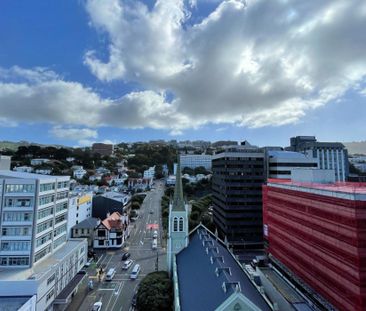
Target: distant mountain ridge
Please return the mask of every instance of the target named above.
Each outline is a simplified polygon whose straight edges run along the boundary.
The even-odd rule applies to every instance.
[[[348,153],[351,154],[366,154],[366,141],[361,141],[359,142],[345,142],[343,143],[346,147],[348,149]]]
[[[17,150],[19,146],[27,146],[34,145],[42,147],[51,146],[58,148],[62,147],[66,147],[65,146],[52,144],[41,144],[32,142],[24,141],[15,142],[7,141],[0,141],[0,151],[8,149],[8,150],[12,150],[16,151]]]

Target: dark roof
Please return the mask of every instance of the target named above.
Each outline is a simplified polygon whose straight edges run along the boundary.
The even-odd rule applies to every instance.
[[[118,213],[123,214],[123,211],[124,207],[122,202],[117,201],[113,199],[107,198],[103,196],[94,196],[93,198],[92,217],[103,219],[107,218],[107,214],[109,213],[111,214],[115,212],[120,212]]]
[[[92,218],[88,218],[77,224],[72,227],[72,229],[93,229],[97,226],[98,218],[96,218],[90,217]]]
[[[66,300],[72,293],[76,287],[78,285],[79,285],[82,280],[87,276],[86,273],[86,272],[81,271],[77,273],[73,278],[60,293],[55,299],[56,300]]]
[[[188,246],[176,255],[177,271],[181,310],[185,311],[204,310],[214,310],[233,294],[236,289],[228,284],[238,282],[240,285],[240,292],[248,299],[260,309],[264,311],[271,309],[250,280],[238,261],[234,257],[222,241],[218,239],[208,230],[204,226],[200,225],[194,231],[190,233],[190,240]],[[231,274],[222,270],[222,268],[230,268]],[[228,286],[226,292],[222,289],[225,282]],[[206,248],[208,244],[210,248],[207,255]],[[223,262],[217,257],[219,256],[223,258]],[[217,246],[218,253],[214,250]],[[211,256],[214,260],[211,264]],[[217,276],[216,271],[220,274]],[[204,247],[202,243],[206,243]]]

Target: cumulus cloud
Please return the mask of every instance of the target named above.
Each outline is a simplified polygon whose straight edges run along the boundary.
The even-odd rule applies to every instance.
[[[58,126],[54,126],[50,131],[50,135],[51,134],[56,137],[61,139],[74,140],[82,140],[92,138],[97,138],[98,134],[97,130],[92,129],[88,128],[74,128]]]
[[[254,127],[283,124],[296,122],[304,116],[309,109],[314,109],[340,98],[364,78],[366,73],[366,60],[364,54],[366,42],[362,29],[366,29],[366,6],[363,0],[293,1],[274,0],[270,1],[261,0],[251,1],[229,0],[223,1],[207,16],[197,24],[190,23],[192,5],[197,1],[169,0],[160,0],[150,9],[140,1],[128,1],[116,0],[105,2],[94,0],[88,0],[86,6],[92,25],[109,35],[109,60],[104,62],[99,59],[95,50],[85,54],[85,63],[100,80],[107,81],[114,80],[135,81],[152,90],[168,91],[174,94],[176,110],[195,124],[228,122]]]

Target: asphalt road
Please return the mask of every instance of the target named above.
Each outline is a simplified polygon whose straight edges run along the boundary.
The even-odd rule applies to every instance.
[[[161,220],[160,203],[164,190],[164,186],[162,182],[156,181],[154,189],[148,193],[139,211],[139,217],[132,225],[130,237],[127,241],[127,245],[125,249],[111,250],[107,250],[101,253],[97,265],[103,267],[104,271],[108,271],[109,268],[116,268],[117,272],[115,276],[111,282],[104,281],[105,273],[102,277],[101,283],[96,275],[96,265],[91,265],[87,270],[90,277],[94,282],[94,289],[89,292],[80,306],[76,310],[84,311],[91,310],[94,303],[98,301],[102,301],[102,310],[123,311],[132,310],[131,303],[132,298],[141,279],[149,273],[155,271],[156,264],[158,256],[158,270],[167,270],[166,255],[166,249],[162,247],[161,241]],[[122,269],[122,265],[121,256],[124,251],[128,251],[131,255],[130,259],[134,260],[133,265],[126,271]],[[157,250],[152,250],[152,237],[154,230],[147,229],[149,224],[158,225],[158,246]],[[136,263],[140,264],[141,270],[137,280],[130,280],[129,277],[133,267]]]

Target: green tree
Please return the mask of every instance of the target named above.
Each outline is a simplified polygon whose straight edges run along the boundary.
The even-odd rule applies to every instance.
[[[134,209],[132,210],[136,209],[140,209],[140,203],[136,201],[133,201],[131,204],[131,209]]]
[[[148,274],[141,282],[137,294],[137,304],[136,306],[139,311],[168,311],[172,310],[173,302],[173,291],[171,279],[166,271],[159,271]]]

